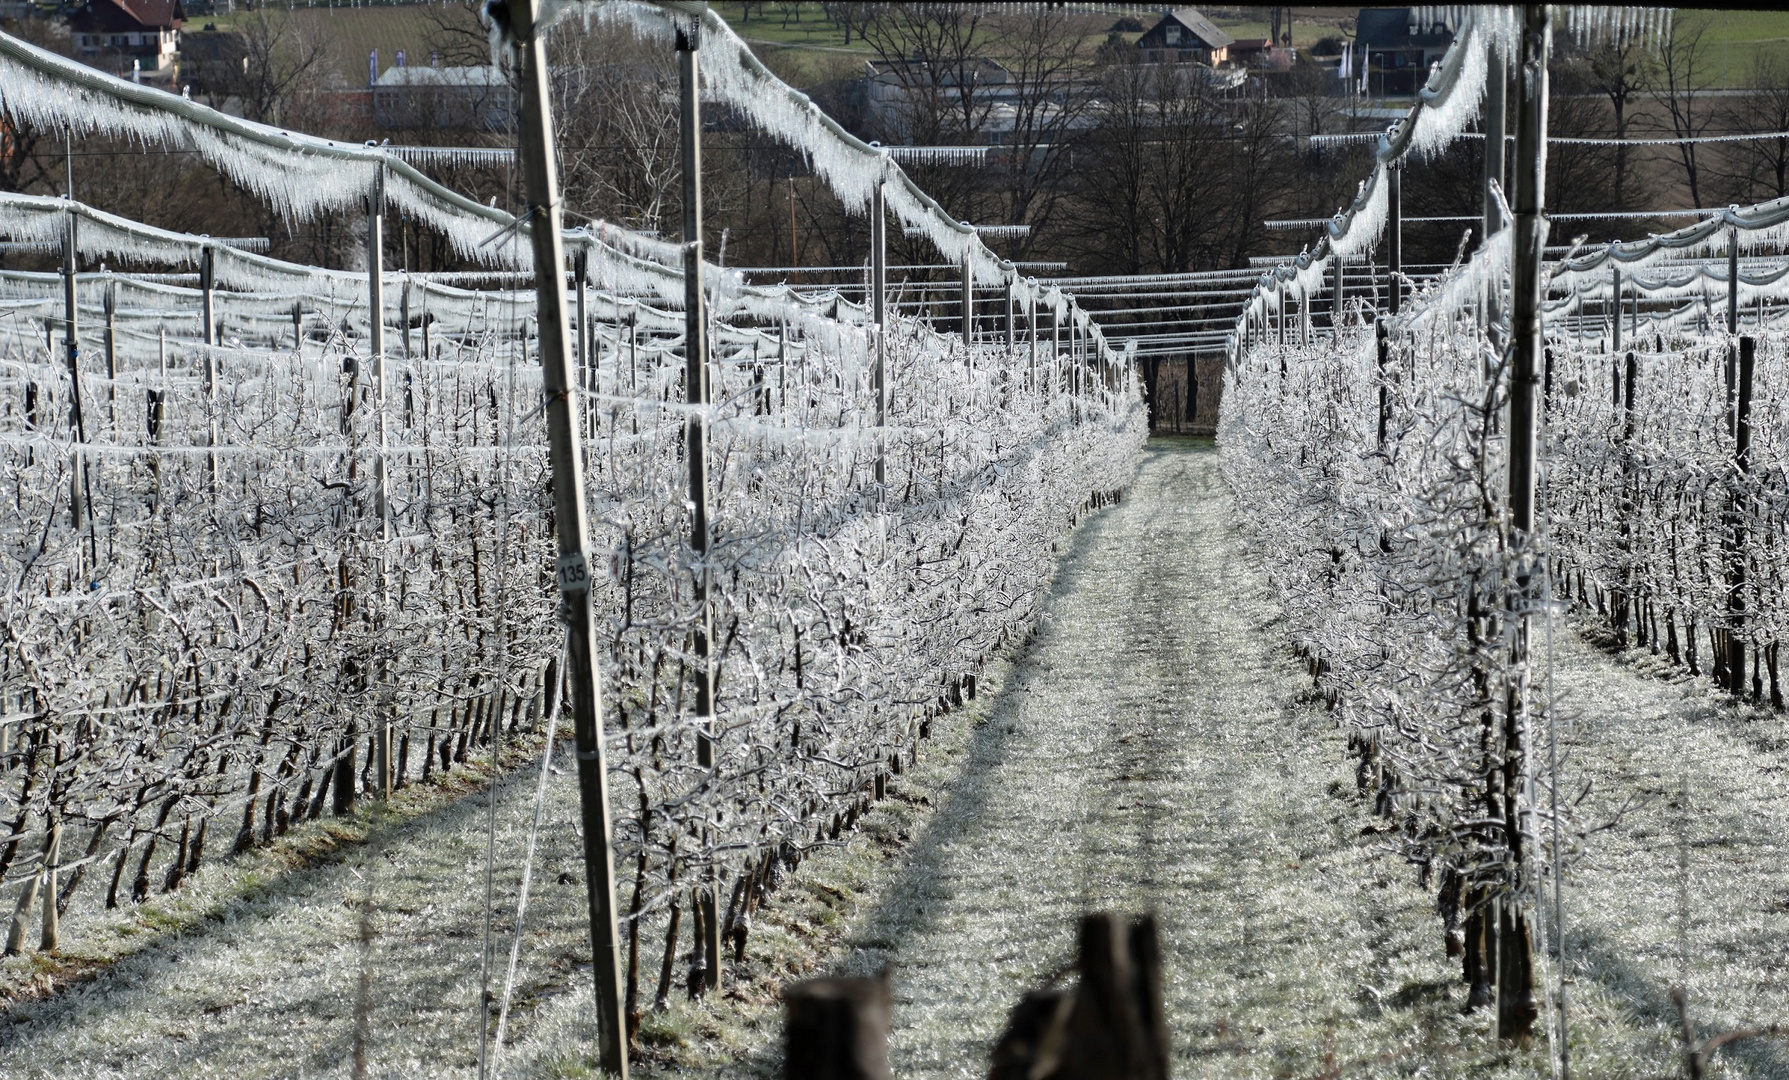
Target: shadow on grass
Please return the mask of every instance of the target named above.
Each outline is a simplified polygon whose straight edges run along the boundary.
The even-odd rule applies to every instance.
[[[16,1049],[28,1040],[42,1057],[74,1029],[117,1029],[179,1040],[178,1059],[190,1063],[230,1060],[250,1042],[281,1050],[303,1027],[304,1052],[263,1066],[269,1073],[338,1071],[353,1055],[361,944],[356,932],[359,915],[348,917],[346,934],[329,925],[331,914],[342,907],[357,913],[370,895],[373,914],[415,915],[404,903],[438,896],[428,888],[444,860],[459,860],[442,838],[481,830],[489,798],[508,802],[519,783],[525,795],[535,779],[538,743],[487,786],[417,795],[445,800],[396,821],[377,808],[348,820],[316,822],[334,841],[304,836],[298,864],[260,880],[175,925],[164,924],[134,939],[132,954],[82,973],[79,982],[48,998],[19,1002],[0,1014],[0,1043]],[[377,984],[376,1012],[385,1012],[370,1046],[397,1046],[414,1032],[395,1032],[389,1013],[395,1002],[407,1006],[407,1026],[417,1022],[416,1014],[440,1012],[451,1027],[464,1027],[464,1014],[475,1004],[478,949],[466,945],[460,971],[441,971],[436,964],[404,962],[403,948],[415,940],[375,937],[367,966]],[[292,941],[273,932],[258,953],[241,943],[281,920],[318,921],[321,927],[303,941],[304,957],[281,955]],[[179,987],[179,975],[234,948],[244,955],[228,964],[230,979],[191,990]],[[135,997],[159,991],[191,997],[174,1010],[146,1018]],[[443,938],[476,940],[477,927],[455,925],[453,912],[428,925]],[[335,960],[325,978],[284,979],[290,963]],[[477,783],[477,777],[462,771],[446,783]],[[118,1041],[118,1057],[129,1057],[126,1042]]]

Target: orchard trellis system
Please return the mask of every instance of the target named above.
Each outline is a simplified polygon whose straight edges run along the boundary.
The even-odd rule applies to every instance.
[[[1548,6],[1470,9],[1453,46],[1408,117],[1380,139],[1375,172],[1313,250],[1265,277],[1233,334],[1221,431],[1226,467],[1288,613],[1292,636],[1360,754],[1359,781],[1395,825],[1390,840],[1436,887],[1448,955],[1460,956],[1472,1006],[1495,1006],[1495,1030],[1516,1041],[1532,1037],[1544,989],[1558,1007],[1546,1010],[1559,1068],[1567,1070],[1564,993],[1535,959],[1549,929],[1558,934],[1560,868],[1586,829],[1559,775],[1549,676],[1552,613],[1571,599],[1604,618],[1618,643],[1650,647],[1750,701],[1783,707],[1777,660],[1789,609],[1784,590],[1789,483],[1782,319],[1769,308],[1789,294],[1789,269],[1780,256],[1789,227],[1789,199],[1721,213],[1670,234],[1586,250],[1581,237],[1561,260],[1544,264],[1545,66],[1554,26]],[[1399,274],[1398,167],[1405,152],[1434,153],[1457,135],[1481,103],[1486,146],[1503,146],[1506,120],[1516,136],[1508,197],[1501,154],[1487,153],[1483,244],[1465,262],[1420,288]],[[1384,232],[1394,286],[1313,326],[1311,311],[1332,267],[1377,243]],[[1669,12],[1643,9],[1567,9],[1571,33],[1653,40],[1667,31]]]
[[[72,896],[86,882],[114,906],[178,887],[206,855],[268,842],[301,821],[453,768],[512,733],[541,731],[564,685],[577,727],[604,1065],[625,1072],[623,1017],[670,987],[684,905],[693,898],[701,982],[717,985],[724,931],[743,950],[750,908],[785,867],[852,824],[992,653],[1028,632],[1064,529],[1128,483],[1145,429],[1136,375],[1068,296],[1019,277],[910,183],[887,153],[855,141],[760,67],[719,18],[646,5],[607,5],[585,17],[624,20],[684,60],[686,165],[699,154],[694,90],[699,46],[709,91],[806,153],[847,205],[867,212],[877,258],[870,304],[750,286],[702,261],[699,214],[686,222],[692,244],[665,244],[607,226],[560,228],[543,100],[530,93],[520,157],[533,211],[522,221],[441,188],[397,154],[261,127],[0,38],[0,106],[13,124],[194,150],[290,218],[365,208],[369,271],[325,271],[150,227],[69,200],[0,195],[0,225],[9,240],[61,245],[62,273],[0,273],[0,461],[7,493],[0,706],[0,872],[14,900],[9,946],[52,948]],[[975,286],[1004,292],[1003,332],[966,341],[883,309],[880,241],[887,214],[930,237]],[[530,291],[468,288],[382,269],[381,216],[393,207],[445,234],[464,258],[535,283]],[[542,86],[544,48],[529,6],[511,5],[505,48],[527,85]]]

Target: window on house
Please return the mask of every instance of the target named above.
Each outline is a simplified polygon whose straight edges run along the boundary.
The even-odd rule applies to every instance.
[[[1170,45],[1176,45],[1180,42],[1181,34],[1181,27],[1175,24],[1171,24],[1165,28],[1166,42]]]

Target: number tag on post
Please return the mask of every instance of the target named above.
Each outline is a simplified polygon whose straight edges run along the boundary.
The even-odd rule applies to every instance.
[[[556,561],[556,574],[559,587],[562,593],[570,594],[588,591],[590,584],[590,578],[587,558],[582,550],[560,555]]]

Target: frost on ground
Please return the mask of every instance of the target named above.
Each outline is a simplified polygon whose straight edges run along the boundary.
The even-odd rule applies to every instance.
[[[216,896],[214,917],[112,966],[94,979],[49,1001],[15,1006],[0,1018],[1,1076],[12,1077],[278,1077],[345,1076],[354,1053],[362,969],[371,1003],[361,1042],[373,1076],[465,1075],[476,1068],[478,977],[483,945],[484,874],[488,805],[482,792],[436,808],[400,824],[371,830],[367,844],[341,858],[282,875],[272,886],[238,898]],[[533,999],[589,977],[582,865],[571,823],[576,817],[575,764],[563,745],[549,791],[527,920],[519,992],[525,1029]],[[524,767],[496,786],[499,868],[494,890],[497,911],[514,911],[518,858],[532,814],[535,769]],[[499,986],[511,920],[500,913],[495,928]],[[222,866],[209,868],[192,887],[203,892],[207,877],[228,874]],[[372,940],[362,944],[363,908]]]
[[[984,1076],[988,1049],[1018,995],[1064,969],[1080,912],[1101,908],[1159,913],[1177,1075],[1204,1077],[1337,1076],[1547,1076],[1545,1044],[1523,1053],[1499,1048],[1480,1017],[1461,1017],[1458,972],[1442,956],[1438,923],[1410,868],[1381,854],[1338,734],[1288,651],[1262,575],[1236,533],[1234,504],[1209,444],[1155,443],[1124,503],[1089,517],[1069,541],[1044,625],[998,689],[942,724],[851,844],[808,861],[770,900],[723,998],[647,1016],[644,1075],[774,1075],[780,1068],[774,986],[822,968],[862,973],[896,962],[895,1074],[903,1078]],[[335,862],[290,872],[248,900],[218,900],[218,916],[53,1001],[14,1008],[0,1023],[4,1077],[343,1077],[351,1072],[362,967],[371,1004],[363,1037],[369,1076],[476,1076],[478,975],[483,927],[485,797],[476,794],[373,833],[368,845]],[[1635,1078],[1680,1075],[1668,989],[1682,982],[1704,1031],[1789,1019],[1789,870],[1784,861],[1789,754],[1781,719],[1731,708],[1703,684],[1662,680],[1643,655],[1607,656],[1559,627],[1553,651],[1570,793],[1592,781],[1589,808],[1653,796],[1591,842],[1566,891],[1574,1076]],[[594,1050],[572,768],[550,780],[505,1077],[583,1075]],[[497,788],[497,910],[511,910],[534,786],[527,767]],[[1786,1049],[1760,1041],[1721,1051],[1716,1076],[1789,1078]],[[361,945],[362,905],[370,894],[373,941]],[[655,957],[663,923],[646,930]],[[510,923],[496,923],[500,958]]]
[[[1607,822],[1628,798],[1644,799],[1608,830],[1590,837],[1583,865],[1566,875],[1564,903],[1574,1054],[1592,1075],[1669,1075],[1679,1071],[1678,1017],[1669,997],[1671,987],[1683,986],[1702,1035],[1789,1021],[1789,736],[1782,715],[1737,706],[1704,679],[1687,680],[1641,648],[1614,657],[1562,628],[1556,634],[1553,662],[1559,715],[1574,729],[1562,733],[1561,785],[1568,796],[1591,784],[1588,819]],[[1720,1052],[1721,1076],[1789,1078],[1789,1041],[1747,1041]]]

